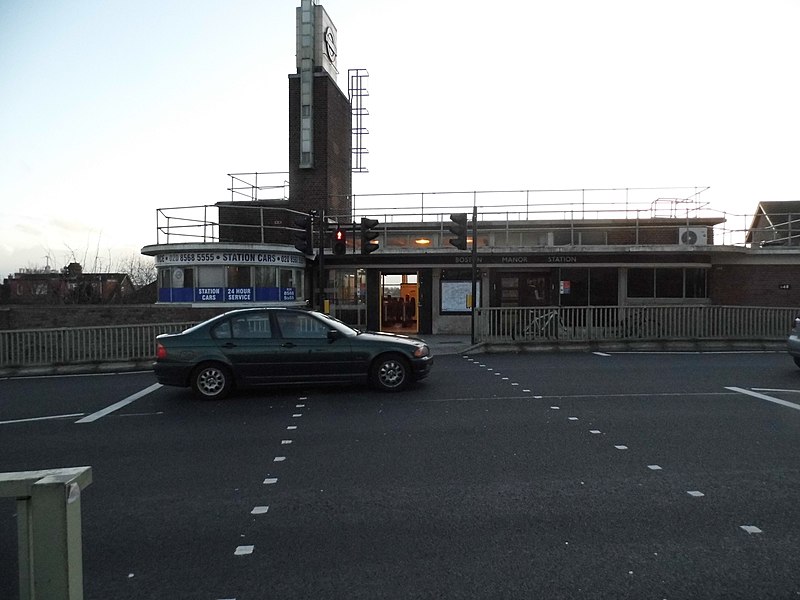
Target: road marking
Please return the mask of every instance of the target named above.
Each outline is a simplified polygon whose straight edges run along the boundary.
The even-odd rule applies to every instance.
[[[590,430],[589,432],[592,434],[601,434],[601,431],[599,430]]]
[[[797,410],[800,410],[800,405],[777,398],[772,397],[761,393],[737,387],[726,387],[726,389],[771,402]]]
[[[610,357],[611,355],[607,353],[599,352],[593,352],[593,354],[598,356],[605,357]]]
[[[759,528],[755,526],[749,525],[743,525],[739,527],[749,534],[759,534],[764,532]]]
[[[297,403],[296,408],[304,408],[305,406],[305,404],[298,404]]]
[[[615,445],[614,447],[619,450],[628,450],[628,447],[624,445]]]
[[[84,415],[86,413],[76,413],[72,414],[56,415],[50,416],[38,417],[21,419],[4,421],[0,421],[0,425],[30,422],[46,420],[50,420],[70,418]]]
[[[577,421],[579,420],[578,417],[570,416],[572,417],[568,417],[568,420],[573,421]]]
[[[297,428],[298,427],[293,425],[291,426],[287,426],[287,430],[296,430]]]
[[[654,465],[648,465],[648,468],[653,471],[662,470],[662,467],[658,465],[652,464]]]
[[[264,514],[268,512],[269,506],[256,506],[251,510],[251,514],[256,515]]]
[[[302,413],[296,413],[291,416],[294,418],[298,418],[302,417]]]
[[[560,410],[560,407],[558,406],[550,406],[550,409],[555,410]]]
[[[704,497],[704,495],[702,492],[698,491],[687,491],[687,494],[693,497]]]
[[[253,553],[254,547],[253,545],[246,545],[242,546],[238,546],[235,551],[234,554],[238,556],[244,555],[248,555]]]
[[[287,445],[292,444],[293,441],[291,440],[285,439],[281,441],[281,445]]]
[[[76,421],[76,423],[88,423],[93,422],[121,408],[122,408],[162,387],[161,383],[156,383],[122,400],[103,409]]]
[[[755,391],[764,392],[773,392],[796,393],[800,393],[800,390],[794,389],[784,389],[762,388],[751,388]]]
[[[286,460],[286,457],[284,456],[277,456],[274,458],[274,462],[282,462]]]
[[[266,478],[263,483],[267,485],[272,485],[277,483],[278,479],[276,478]]]

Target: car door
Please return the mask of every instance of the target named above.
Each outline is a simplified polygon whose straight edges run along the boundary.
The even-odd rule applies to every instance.
[[[269,311],[259,311],[236,315],[216,326],[212,333],[220,350],[228,359],[236,373],[236,378],[247,384],[262,384],[281,380],[280,361],[282,341],[275,334]]]
[[[300,381],[330,381],[352,379],[352,351],[349,339],[345,336],[330,337],[331,326],[311,313],[287,310],[275,312],[276,327],[281,337],[279,363],[287,378]]]

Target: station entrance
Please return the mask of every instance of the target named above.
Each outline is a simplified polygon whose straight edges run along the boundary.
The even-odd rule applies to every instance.
[[[380,278],[381,302],[381,308],[380,331],[404,334],[417,334],[419,330],[419,279],[417,271],[411,272],[381,272]]]

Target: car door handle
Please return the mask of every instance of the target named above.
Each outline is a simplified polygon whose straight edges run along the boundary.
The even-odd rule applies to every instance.
[[[281,347],[288,348],[294,348],[295,346],[295,344],[290,342],[286,342],[281,345]]]
[[[238,346],[234,343],[232,342],[228,342],[223,345],[224,348],[234,348]]]

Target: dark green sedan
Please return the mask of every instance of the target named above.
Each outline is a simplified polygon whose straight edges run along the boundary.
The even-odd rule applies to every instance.
[[[323,313],[292,308],[254,308],[230,311],[177,334],[158,335],[154,370],[158,383],[192,388],[201,398],[222,399],[235,387],[305,383],[368,382],[382,391],[400,391],[413,381],[420,380],[429,374],[433,361],[429,347],[422,340],[393,334],[361,332]]]

